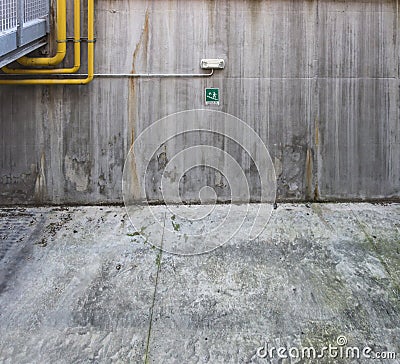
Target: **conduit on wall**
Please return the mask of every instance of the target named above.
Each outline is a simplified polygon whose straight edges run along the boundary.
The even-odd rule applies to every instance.
[[[36,79],[0,80],[0,84],[11,85],[36,85],[40,84],[44,85],[53,84],[80,85],[87,84],[93,80],[94,74],[94,0],[88,0],[88,11],[87,15],[88,19],[87,43],[88,51],[88,73],[86,78],[82,79],[64,78],[66,79]],[[74,40],[76,45],[74,46],[79,45],[80,38],[78,42],[75,36]],[[35,71],[43,71],[41,70],[33,70],[35,75],[39,73]],[[51,74],[55,73],[55,70],[51,69],[53,70],[49,70]],[[75,64],[71,69],[75,69],[77,64]],[[78,54],[80,59],[80,47]],[[74,17],[75,21],[78,17]],[[63,71],[58,73],[65,73]],[[78,46],[74,49],[77,50]]]
[[[182,74],[176,73],[137,73],[133,74],[131,73],[127,74],[123,73],[114,73],[116,74],[109,73],[105,74],[102,73],[94,74],[94,77],[107,78],[184,78],[191,77],[189,78],[204,77],[210,77],[215,73],[213,68],[210,73],[198,73],[194,74],[186,73]],[[74,76],[84,76],[84,74],[77,74]]]
[[[28,74],[32,75],[39,74],[64,74],[75,73],[79,70],[80,66],[81,59],[80,36],[80,0],[74,0],[74,66],[70,68],[48,69],[13,69],[6,67],[0,68],[4,73],[11,74],[19,74],[23,75]],[[66,18],[64,18],[64,24],[59,26],[64,29],[58,28],[59,32],[57,41],[59,45],[62,44],[64,45],[63,53],[64,52],[63,58],[65,57],[66,33],[65,31],[66,27]],[[38,60],[40,63],[47,59],[52,61],[60,54],[58,49],[56,56],[51,58],[35,58],[21,57],[24,58],[29,59],[29,61],[33,61]],[[64,9],[60,9],[60,12],[64,11],[65,7]],[[59,10],[57,10],[58,15]],[[18,62],[21,60],[20,58]]]

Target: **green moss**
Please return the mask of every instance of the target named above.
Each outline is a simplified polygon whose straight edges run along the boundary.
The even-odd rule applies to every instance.
[[[159,267],[161,266],[161,260],[162,254],[162,250],[159,249],[158,253],[155,260],[156,266]]]
[[[174,223],[176,222],[172,221],[172,225],[175,231],[179,231],[180,229],[180,224],[178,223]]]
[[[148,236],[145,232],[145,231],[147,227],[142,226],[139,230],[132,233],[128,233],[127,236],[131,237],[135,237],[134,238],[132,241],[136,243],[139,241],[135,239],[141,237],[144,239],[143,243],[146,244],[148,243]]]

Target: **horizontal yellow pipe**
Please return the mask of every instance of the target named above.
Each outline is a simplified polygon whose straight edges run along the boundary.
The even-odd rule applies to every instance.
[[[52,66],[57,65],[63,61],[66,55],[66,4],[67,0],[57,0],[57,51],[55,56],[51,57],[27,57],[25,56],[18,59],[17,62],[25,66]]]
[[[11,85],[57,85],[55,84],[64,85],[82,85],[87,84],[93,80],[94,74],[94,0],[88,0],[88,66],[88,76],[84,79],[37,79],[15,80],[0,80],[0,84]]]
[[[74,0],[74,66],[70,68],[46,69],[17,69],[13,68],[3,67],[1,69],[4,73],[11,74],[28,74],[32,75],[37,74],[68,74],[75,73],[79,70],[80,66],[81,57],[80,38],[80,0]]]

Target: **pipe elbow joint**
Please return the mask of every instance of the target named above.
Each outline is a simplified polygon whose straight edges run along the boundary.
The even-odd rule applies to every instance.
[[[11,69],[6,66],[5,66],[1,68],[1,71],[4,73],[9,74],[13,74],[15,73],[14,71],[16,70],[12,69]]]
[[[17,60],[18,63],[22,65],[30,67],[37,66],[54,66],[60,64],[64,59],[66,55],[66,46],[67,45],[63,44],[62,45],[57,51],[55,56],[54,57],[46,58],[38,58],[28,57],[24,56],[18,59]]]

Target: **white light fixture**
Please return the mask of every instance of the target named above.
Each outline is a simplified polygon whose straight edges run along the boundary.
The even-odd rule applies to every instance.
[[[201,62],[201,68],[204,69],[224,69],[225,65],[225,61],[222,59],[202,59]]]

